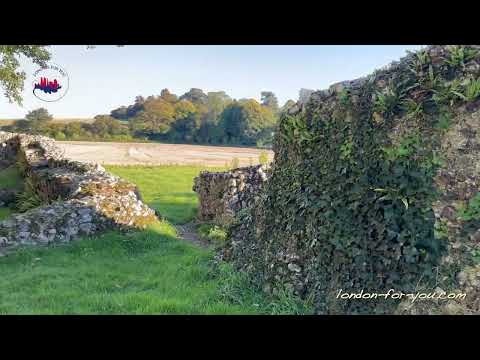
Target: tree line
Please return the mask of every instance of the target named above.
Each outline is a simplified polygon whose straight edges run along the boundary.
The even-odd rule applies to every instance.
[[[92,140],[131,141],[136,140],[169,142],[176,143],[242,145],[264,147],[270,147],[280,113],[295,103],[290,99],[280,108],[277,98],[273,92],[267,91],[262,92],[260,103],[254,99],[232,99],[223,91],[204,93],[201,89],[193,88],[181,96],[174,95],[167,89],[163,89],[160,95],[147,97],[137,96],[132,104],[114,109],[107,115],[97,115],[92,122],[71,121],[55,122],[47,110],[42,108],[31,111],[22,119],[9,126],[3,126],[3,130],[40,134],[52,137],[58,140]]]
[[[1,127],[2,130],[41,134],[53,137],[59,140],[110,140],[117,141],[146,140],[206,144],[225,144],[269,147],[281,112],[295,103],[290,99],[280,109],[274,93],[268,91],[262,92],[260,103],[253,99],[231,99],[224,91],[204,93],[201,89],[193,89],[178,97],[164,88],[159,96],[150,96],[145,99],[141,96],[137,96],[133,104],[112,110],[110,114],[96,116],[92,122],[68,121],[63,122],[53,121],[48,111],[42,108],[29,112],[24,119],[19,120],[10,125]],[[20,58],[22,57],[41,67],[45,66],[51,58],[50,50],[45,45],[0,45],[0,86],[9,102],[21,105],[26,73],[20,69]],[[301,89],[300,94],[300,102],[311,90]]]

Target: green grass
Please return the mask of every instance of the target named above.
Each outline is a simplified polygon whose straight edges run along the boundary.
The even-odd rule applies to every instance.
[[[5,257],[0,257],[0,314],[274,314],[311,313],[310,308],[287,294],[273,298],[263,295],[261,291],[252,287],[244,274],[233,270],[229,264],[213,264],[213,250],[205,250],[177,238],[175,228],[167,220],[145,230],[128,233],[110,232],[57,247],[24,249]],[[108,167],[112,172],[138,184],[144,196],[146,202],[160,210],[171,222],[186,222],[193,218],[197,201],[191,187],[200,168],[181,166],[161,166],[157,167]]]
[[[7,168],[0,171],[0,189],[21,189],[23,185],[23,180],[16,166],[11,166]],[[9,217],[12,212],[11,208],[5,207],[0,207],[0,221],[5,219]]]
[[[1,221],[9,217],[12,212],[13,211],[9,208],[5,207],[0,207],[0,221]]]
[[[193,219],[196,215],[198,200],[196,193],[192,190],[193,184],[193,180],[204,168],[197,166],[104,166],[108,171],[125,179],[136,184],[139,188],[144,200],[148,205],[157,210],[172,223],[177,224],[187,223]],[[211,171],[222,171],[224,168],[210,168]]]
[[[253,314],[262,310],[255,295],[246,293],[236,304],[232,301],[226,301],[222,293],[226,272],[216,274],[210,263],[212,257],[209,252],[176,239],[175,229],[167,223],[162,223],[142,232],[137,232],[125,235],[113,232],[67,245],[46,249],[29,249],[4,258],[0,258],[0,267],[2,274],[0,281],[0,314],[209,314]]]
[[[216,225],[206,224],[201,224],[198,229],[198,233],[200,237],[207,241],[211,244],[218,248],[222,247],[227,239],[227,231],[221,227]]]
[[[20,188],[23,182],[22,178],[18,169],[14,166],[11,166],[7,168],[0,171],[0,189]]]

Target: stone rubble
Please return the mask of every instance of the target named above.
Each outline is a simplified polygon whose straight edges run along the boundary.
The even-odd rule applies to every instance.
[[[0,223],[0,254],[23,245],[45,245],[53,243],[65,243],[102,230],[113,228],[144,228],[157,220],[155,211],[142,202],[139,192],[136,186],[110,174],[101,165],[78,162],[64,158],[62,150],[56,145],[54,140],[43,136],[0,132],[0,162],[7,164],[19,164],[25,178],[30,180],[36,192],[44,201],[45,205],[30,210],[24,213],[17,213]]]

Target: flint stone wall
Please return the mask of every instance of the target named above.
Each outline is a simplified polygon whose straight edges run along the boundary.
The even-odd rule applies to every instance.
[[[225,172],[213,172],[203,171],[194,181],[193,190],[199,194],[199,202],[198,219],[202,221],[220,221],[225,218],[230,218],[243,209],[250,207],[254,201],[263,184],[267,179],[266,167],[261,165],[244,167]]]
[[[64,158],[62,150],[56,145],[54,140],[43,136],[0,132],[0,159],[6,163],[18,163],[26,180],[31,182],[36,194],[47,204],[23,213],[15,214],[0,223],[0,254],[22,245],[44,245],[54,243],[65,243],[82,236],[91,235],[98,231],[118,227],[144,228],[157,219],[154,211],[142,202],[140,195],[136,186],[106,172],[104,168],[97,164],[91,164],[74,161]]]
[[[451,109],[453,113],[450,126],[438,145],[438,149],[444,158],[444,163],[434,179],[435,185],[440,194],[439,199],[432,205],[436,222],[445,226],[448,250],[438,269],[438,287],[435,292],[447,291],[467,294],[466,299],[451,301],[423,300],[413,304],[407,300],[400,303],[396,312],[400,314],[480,314],[480,264],[471,262],[471,252],[480,250],[480,227],[478,223],[468,224],[457,217],[457,213],[480,189],[480,99],[473,102],[456,105]],[[275,291],[281,285],[293,288],[297,294],[315,293],[313,278],[318,274],[313,269],[318,254],[305,244],[311,240],[306,232],[301,238],[288,237],[292,223],[284,218],[274,218],[266,216],[272,201],[267,201],[270,196],[275,201],[276,192],[282,192],[280,188],[270,189],[265,186],[251,213],[241,217],[232,230],[223,257],[233,262],[239,270],[248,272],[257,278],[267,291]],[[328,89],[314,92],[305,104],[300,102],[288,110],[289,114],[310,119],[316,111],[331,114],[342,108],[340,97],[347,90],[353,104],[372,101],[358,95],[372,82],[379,92],[385,91],[390,80],[399,75],[415,55],[410,55],[367,77],[335,84]],[[299,164],[306,159],[291,150],[277,137],[274,143],[275,159],[272,165],[271,179],[282,173],[285,165],[290,165],[299,157]],[[447,67],[445,61],[449,56],[448,46],[429,46],[426,51],[437,74]],[[452,80],[464,81],[469,78],[478,78],[480,74],[480,56],[466,62],[459,73],[455,73]],[[412,121],[403,117],[395,117],[389,140],[394,144],[405,134],[412,132],[409,126]],[[274,226],[280,234],[274,237],[271,231]],[[470,46],[480,51],[480,45]],[[322,299],[315,298],[315,302],[321,303]],[[304,222],[314,222],[310,217]],[[421,96],[413,92],[410,96]],[[334,313],[334,308],[326,310]]]

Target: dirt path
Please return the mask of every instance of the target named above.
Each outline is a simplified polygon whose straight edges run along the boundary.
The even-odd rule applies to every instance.
[[[239,147],[228,147],[178,144],[140,143],[89,142],[61,141],[57,141],[57,144],[65,151],[65,155],[75,160],[87,162],[95,161],[102,164],[111,165],[160,165],[171,164],[192,165],[211,166],[222,167],[226,165],[230,165],[234,158],[238,158],[241,166],[255,165],[259,163],[259,156],[264,150],[255,148]],[[273,151],[267,151],[271,161],[273,158]]]
[[[207,248],[211,245],[206,241],[201,239],[198,235],[196,231],[196,227],[194,222],[190,222],[190,223],[179,225],[175,225],[175,227],[177,231],[178,237],[183,240],[188,241],[192,243],[197,246],[204,248]]]

